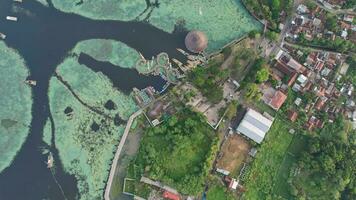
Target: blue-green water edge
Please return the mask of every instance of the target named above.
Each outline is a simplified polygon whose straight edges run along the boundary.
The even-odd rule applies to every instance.
[[[19,151],[10,166],[0,173],[0,199],[65,199],[101,199],[115,147],[118,143],[125,121],[129,115],[137,109],[129,94],[133,87],[143,88],[149,85],[161,87],[164,83],[160,77],[142,76],[132,69],[141,52],[147,59],[166,51],[170,57],[184,59],[175,49],[184,47],[184,39],[187,29],[203,29],[211,39],[210,51],[216,50],[230,40],[260,26],[248,16],[240,6],[240,1],[224,1],[220,7],[215,6],[215,11],[198,5],[188,13],[185,23],[181,23],[182,16],[178,14],[183,8],[167,1],[130,1],[129,5],[118,3],[124,11],[136,8],[137,13],[133,12],[117,15],[111,12],[104,12],[111,1],[103,1],[101,6],[95,7],[97,1],[86,1],[82,4],[73,5],[73,1],[46,1],[45,5],[32,0],[19,4],[5,0],[0,0],[0,32],[7,34],[5,42],[10,49],[2,47],[14,55],[15,60],[19,60],[18,54],[25,59],[14,67],[16,77],[10,82],[6,82],[19,88],[24,88],[28,92],[21,91],[20,96],[13,104],[23,102],[13,109],[17,113],[25,112],[22,122],[18,116],[0,116],[5,119],[17,119],[2,121],[2,126],[13,125],[13,121],[20,121],[23,128],[17,127],[21,131],[19,140],[10,140],[17,145],[7,145],[13,149],[1,148],[0,155],[10,155],[0,162],[5,168],[9,164],[17,151]],[[223,25],[212,21],[212,27],[199,26],[199,20],[210,17],[220,20],[228,19],[228,16],[219,16],[218,10],[227,8],[226,15],[234,16],[238,15],[243,16],[242,21]],[[55,167],[52,174],[46,167],[46,155],[42,154],[42,149],[49,149],[55,156]],[[32,88],[32,95],[29,87],[23,83],[28,73],[23,65],[29,68],[29,79],[37,80],[37,86]],[[226,25],[233,27],[241,26],[241,31],[225,35],[223,30]],[[157,17],[167,15],[167,9],[170,13],[175,6],[177,11],[160,24]],[[20,17],[16,23],[3,20],[8,14]],[[74,12],[91,18],[87,18],[74,14],[63,12]],[[32,103],[32,120],[29,113]],[[205,13],[211,13],[211,15],[202,17]],[[62,186],[62,192],[55,180]],[[210,1],[200,1],[202,5]],[[15,133],[10,128],[8,133]],[[197,15],[196,20],[190,17]],[[56,10],[53,5],[63,11]],[[239,6],[232,8],[227,5]],[[112,13],[107,17],[105,13]],[[157,28],[147,23],[154,24]],[[115,6],[119,5],[115,0]],[[25,139],[23,146],[19,149]],[[26,139],[28,129],[29,133]]]

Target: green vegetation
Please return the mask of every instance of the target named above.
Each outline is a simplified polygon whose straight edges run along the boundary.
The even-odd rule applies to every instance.
[[[203,185],[211,167],[218,147],[218,138],[206,123],[202,115],[194,112],[184,107],[179,113],[169,119],[163,124],[157,127],[147,129],[142,140],[138,156],[135,163],[138,169],[137,174],[142,174],[171,186],[175,188],[182,193],[196,195],[203,190]]]
[[[338,25],[337,16],[334,15],[330,13],[327,13],[326,18],[325,24],[325,28],[331,31],[336,32],[340,31],[340,29]]]
[[[215,185],[210,188],[209,189],[207,193],[206,199],[209,200],[233,200],[234,198],[230,195],[225,186]]]
[[[308,143],[307,150],[303,152],[302,156],[298,163],[297,168],[298,173],[290,179],[292,194],[297,197],[303,199],[356,199],[356,168],[355,151],[356,145],[355,131],[351,131],[350,126],[339,116],[335,123],[329,124],[324,128],[318,136],[309,139]]]
[[[220,68],[220,64],[215,62],[211,62],[207,67],[198,67],[193,70],[188,76],[188,80],[192,82],[211,103],[216,103],[220,102],[223,98],[223,92],[222,83],[227,79],[229,74],[227,69],[223,70]]]
[[[356,56],[351,56],[347,58],[346,62],[350,65],[347,72],[346,76],[347,80],[355,84],[353,85],[356,85],[356,67],[353,66],[356,66]]]
[[[72,56],[65,59],[58,67],[56,72],[71,88],[71,89],[85,105],[78,100],[63,83],[57,77],[53,77],[50,82],[49,89],[49,102],[56,129],[56,136],[55,140],[63,166],[66,172],[75,175],[78,181],[78,186],[81,199],[100,199],[104,189],[115,148],[119,141],[124,129],[124,124],[119,124],[116,119],[120,119],[127,120],[130,115],[137,110],[137,108],[132,98],[123,94],[114,87],[108,78],[101,73],[97,73],[78,63],[77,57]],[[87,40],[84,44],[79,43],[72,52],[78,53],[82,52],[84,47],[88,46],[93,47]],[[103,61],[108,60],[112,61],[116,58],[106,57],[101,57],[92,50],[85,50],[90,54],[100,57]],[[110,99],[115,105],[113,110],[108,110],[104,106]],[[107,40],[100,46],[100,40],[93,41],[98,47],[107,46]],[[47,124],[45,131],[44,139],[47,141],[51,137],[47,134],[49,129]],[[71,110],[70,114],[66,114],[64,110]],[[99,112],[93,112],[94,109]]]
[[[221,0],[217,1],[205,0],[182,0],[178,1],[166,0],[159,0],[159,2],[152,0],[85,0],[81,1],[65,0],[52,0],[54,7],[64,12],[75,13],[92,19],[130,21],[142,21],[147,22],[164,31],[171,33],[176,29],[199,30],[205,32],[209,39],[209,43],[208,52],[215,52],[234,39],[239,38],[251,31],[257,29],[261,29],[261,24],[250,15],[241,3],[241,0]],[[43,2],[46,0],[37,0]]]
[[[274,197],[284,198],[285,199],[293,199],[293,196],[291,194],[291,189],[288,183],[291,175],[291,171],[299,158],[306,147],[308,139],[307,136],[301,135],[303,134],[299,134],[294,136],[292,141],[288,149],[277,173],[275,178],[273,191]]]
[[[333,40],[321,38],[317,38],[312,40],[313,41],[306,40],[304,34],[301,34],[299,37],[298,42],[302,45],[312,47],[324,48],[325,49],[337,51],[343,53],[350,51],[355,52],[356,52],[356,43],[355,45],[352,41],[346,40],[343,39],[338,37]]]
[[[265,35],[266,37],[267,38],[272,41],[277,41],[279,36],[279,34],[273,31],[266,31]]]
[[[266,19],[269,23],[270,27],[273,29],[277,29],[279,23],[281,22],[279,17],[281,12],[283,11],[287,13],[287,15],[291,15],[293,5],[293,1],[291,0],[242,0],[242,1],[251,12],[255,14],[258,18],[262,19]]]
[[[268,80],[269,78],[269,72],[267,68],[264,68],[260,69],[258,72],[257,70],[256,77],[256,82],[261,83],[262,83]]]
[[[247,191],[244,194],[244,199],[273,199],[272,196],[276,178],[276,175],[280,168],[280,166],[283,161],[288,148],[292,140],[293,136],[288,132],[290,127],[289,124],[282,120],[277,117],[272,126],[260,148],[256,158],[253,162],[250,170],[248,174],[248,178],[245,187]]]
[[[236,114],[237,113],[238,103],[236,100],[233,100],[228,106],[226,109],[227,110],[225,116],[226,118],[231,120]]]
[[[231,78],[235,80],[240,82],[248,72],[250,68],[250,65],[254,63],[257,56],[257,53],[253,46],[255,41],[250,39],[251,38],[246,38],[238,43],[236,46],[232,47],[233,48],[232,55],[234,56],[233,61],[229,67],[230,75]],[[259,37],[260,33],[259,31],[253,31],[250,35],[255,35],[255,37]]]
[[[259,37],[261,36],[260,31],[255,30],[251,30],[253,31],[250,31],[248,35],[250,39],[260,38]]]
[[[209,39],[209,45],[207,51],[212,52],[216,51],[229,42],[244,35],[253,30],[262,28],[261,24],[250,15],[241,3],[241,0],[221,0],[217,1],[205,0],[181,0],[177,1],[167,0],[159,0],[159,7],[154,9],[149,18],[149,22],[153,25],[167,32],[173,32],[176,25],[183,25],[185,29],[192,30],[200,30],[206,33],[206,34]],[[237,20],[231,20],[233,19],[239,19]]]
[[[22,58],[14,50],[7,47],[4,42],[0,41],[0,77],[2,82],[0,89],[1,96],[0,101],[0,147],[1,145],[0,154],[0,172],[9,166],[27,137],[32,116],[31,117],[32,98],[31,89],[28,85],[24,83],[28,75],[28,71]]]
[[[100,61],[109,62],[115,65],[125,68],[132,68],[136,67],[137,60],[140,60],[140,56],[138,52],[125,44],[114,40],[96,39],[92,39],[90,40],[86,40],[78,43],[74,50],[75,54],[85,53]]]
[[[261,83],[267,80],[268,80],[269,74],[268,70],[268,66],[266,62],[263,58],[258,58],[251,67],[251,68],[248,73],[245,77],[243,81],[241,83],[241,87],[243,87],[249,84],[254,83]]]
[[[259,89],[259,86],[257,84],[253,83],[249,84],[248,84],[246,88],[246,92],[245,95],[247,100],[252,101],[259,101],[261,99],[262,95],[262,94]]]
[[[343,4],[342,8],[347,9],[355,9],[356,5],[356,0],[348,0]]]
[[[121,0],[117,1],[111,0],[90,0],[82,1],[78,5],[78,1],[68,0],[52,0],[54,7],[62,11],[70,13],[75,13],[94,19],[102,19],[104,20],[115,19],[123,21],[128,21],[133,20],[141,13],[145,10],[146,6],[145,1],[134,0],[130,1]]]

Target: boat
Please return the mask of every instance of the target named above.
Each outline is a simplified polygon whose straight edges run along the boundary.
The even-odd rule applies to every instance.
[[[18,20],[17,17],[9,16],[7,16],[6,19],[10,21],[17,21]]]
[[[0,39],[3,39],[3,41],[6,37],[6,35],[0,32]]]
[[[37,85],[37,81],[33,80],[27,80],[24,82],[32,86],[36,86]]]
[[[52,168],[53,167],[53,163],[54,161],[53,156],[51,152],[49,152],[47,163],[47,168]]]

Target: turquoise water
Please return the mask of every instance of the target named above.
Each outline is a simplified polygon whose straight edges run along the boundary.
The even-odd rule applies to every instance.
[[[94,19],[117,20],[127,21],[134,20],[141,20],[146,21],[156,27],[170,33],[174,31],[177,24],[183,25],[186,30],[200,30],[206,33],[209,39],[208,52],[214,52],[233,40],[237,38],[241,37],[252,30],[261,29],[262,25],[251,16],[249,14],[242,4],[240,0],[158,0],[158,7],[154,2],[156,0],[149,0],[147,5],[145,0],[87,0],[78,5],[76,1],[68,0],[52,0],[55,7],[65,12],[76,13]]]

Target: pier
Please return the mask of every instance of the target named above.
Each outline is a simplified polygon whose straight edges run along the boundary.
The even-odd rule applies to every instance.
[[[142,112],[141,108],[140,110],[139,110],[130,116],[124,131],[124,133],[117,148],[117,150],[114,157],[109,176],[105,191],[104,195],[104,199],[106,200],[110,200],[110,193],[112,185],[113,180],[115,175],[116,170],[118,161],[122,150],[125,143],[130,130],[132,124],[135,118],[139,116]]]

